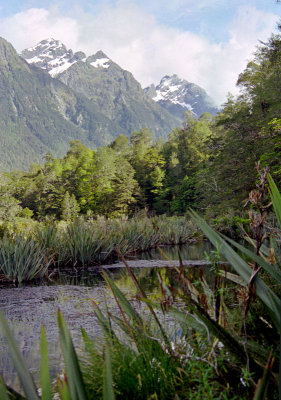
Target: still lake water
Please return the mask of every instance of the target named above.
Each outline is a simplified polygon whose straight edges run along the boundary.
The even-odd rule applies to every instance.
[[[58,371],[62,369],[62,358],[60,350],[56,318],[58,308],[62,311],[72,335],[73,340],[78,351],[83,348],[80,330],[81,325],[92,338],[101,337],[101,331],[93,312],[91,299],[95,300],[99,305],[101,309],[105,309],[105,300],[110,312],[118,315],[119,311],[111,294],[100,274],[95,268],[81,274],[66,272],[62,273],[54,280],[38,285],[25,285],[18,287],[0,288],[0,306],[7,319],[25,359],[26,365],[37,379],[40,360],[39,342],[41,325],[44,324],[49,348],[49,357],[52,375],[55,376]],[[204,260],[206,252],[210,251],[210,243],[202,242],[183,246],[165,247],[127,258],[132,264],[141,259],[142,266],[145,265],[144,259],[149,266],[149,260],[177,260],[179,251],[183,260]],[[167,269],[143,267],[133,269],[147,294],[153,297],[159,295],[159,289],[158,272],[175,273],[171,267]],[[145,306],[136,299],[136,291],[124,268],[107,271],[121,290],[125,293],[139,312],[143,312]],[[0,327],[0,371],[4,376],[7,384],[17,388],[18,384],[15,370],[7,349],[3,335]],[[213,273],[208,271],[209,267],[204,267],[211,280]],[[195,271],[199,267],[193,267]]]

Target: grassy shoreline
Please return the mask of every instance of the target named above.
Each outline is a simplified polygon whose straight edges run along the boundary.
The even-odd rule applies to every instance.
[[[72,222],[59,222],[38,225],[25,232],[21,232],[11,235],[4,235],[0,241],[0,280],[8,282],[21,282],[41,278],[53,270],[64,267],[79,269],[114,261],[118,258],[117,251],[126,256],[133,253],[148,251],[160,245],[180,245],[194,241],[198,235],[198,231],[193,223],[185,217],[168,217],[164,216],[152,217],[143,216],[130,219],[119,219],[109,220],[102,218],[95,220],[87,220],[80,218]]]

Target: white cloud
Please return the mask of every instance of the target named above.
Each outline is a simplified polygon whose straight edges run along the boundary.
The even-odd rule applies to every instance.
[[[16,50],[20,51],[35,44],[39,41],[51,37],[58,38],[68,46],[76,45],[76,41],[78,37],[79,25],[79,21],[75,20],[74,18],[61,16],[55,7],[48,10],[41,8],[32,8],[16,14],[4,19],[0,20],[0,35],[12,43]]]
[[[77,9],[67,16],[62,16],[57,8],[45,9],[30,9],[0,21],[0,34],[12,43],[19,51],[28,46],[32,46],[44,38],[51,37],[59,39],[74,50],[83,50],[88,54],[92,54],[101,48],[111,58],[124,68],[130,70],[143,86],[158,82],[164,75],[176,73],[181,77],[200,85],[219,103],[223,101],[228,91],[235,91],[235,83],[239,74],[245,67],[257,44],[258,39],[265,40],[269,37],[278,18],[276,15],[259,11],[252,7],[241,7],[238,11],[229,30],[229,39],[227,43],[212,43],[211,38],[201,37],[190,32],[159,25],[152,15],[130,1],[121,1],[113,6],[105,6],[98,15],[87,14],[81,9]]]

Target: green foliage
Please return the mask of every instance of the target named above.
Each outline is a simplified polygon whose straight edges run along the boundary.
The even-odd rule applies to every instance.
[[[168,167],[166,173],[165,182],[164,187],[168,189],[162,194],[162,202],[166,200],[167,206],[169,203],[169,211],[176,213],[184,213],[189,206],[193,206],[198,201],[198,197],[196,185],[200,172],[204,167],[209,156],[208,142],[211,140],[212,134],[210,127],[212,121],[203,118],[198,120],[193,119],[189,114],[183,129],[174,130],[169,136],[169,138],[163,149],[164,156]]]
[[[269,166],[272,174],[276,182],[279,184],[281,183],[281,171],[280,167],[281,151],[281,139],[280,135],[281,131],[281,119],[273,118],[268,124],[268,128],[263,130],[264,141],[264,146],[265,150],[261,157],[261,164],[264,166]]]
[[[272,37],[258,48],[254,58],[237,80],[242,94],[237,98],[230,96],[214,122],[207,114],[196,120],[188,113],[184,127],[173,130],[166,143],[154,141],[148,128],[133,133],[130,141],[122,134],[108,146],[94,151],[74,139],[66,156],[60,159],[47,155],[43,165],[32,164],[28,172],[15,171],[0,176],[0,222],[2,235],[0,257],[1,278],[20,282],[45,275],[49,265],[71,265],[84,267],[137,251],[147,250],[160,244],[182,244],[193,238],[195,231],[191,222],[182,217],[147,217],[143,211],[128,219],[139,208],[158,213],[184,214],[190,206],[203,209],[209,218],[217,217],[211,222],[226,233],[237,231],[240,224],[247,223],[247,229],[252,229],[255,220],[246,218],[243,212],[236,213],[256,182],[255,162],[269,166],[276,182],[280,183],[280,115],[281,34]],[[119,307],[120,316],[103,313],[94,301],[95,314],[104,334],[104,341],[94,341],[82,330],[86,352],[80,363],[64,319],[59,311],[58,322],[66,374],[58,380],[57,389],[62,400],[94,398],[115,399],[236,399],[276,397],[276,379],[278,366],[281,375],[279,344],[280,348],[280,257],[281,197],[274,180],[269,176],[270,195],[280,229],[274,229],[269,248],[264,244],[252,250],[216,232],[193,210],[190,215],[217,249],[212,256],[214,281],[210,286],[202,271],[185,270],[181,260],[177,278],[158,274],[164,299],[153,304],[126,263],[128,271],[140,297],[148,307],[149,317],[140,315],[108,275],[104,277]],[[36,388],[17,349],[8,326],[1,314],[0,318],[27,400],[38,399]],[[84,128],[94,129],[96,123],[90,114],[90,104],[82,97],[76,100],[72,97],[68,103],[68,117],[74,125],[81,112]],[[2,110],[13,121],[1,126],[15,142],[14,129],[18,116],[27,112],[24,102],[7,98]],[[41,377],[42,399],[52,399],[45,332],[42,328],[41,343]],[[171,335],[156,309],[167,310],[175,328]],[[15,398],[12,393],[0,377],[0,391],[2,399]],[[24,235],[18,233],[34,220],[46,220]],[[224,256],[234,271],[220,270],[219,255]],[[53,120],[66,136],[60,117],[56,115]],[[30,85],[24,66],[18,73]],[[173,306],[175,295],[181,299],[180,309]],[[138,107],[137,103],[130,102],[133,117]],[[68,93],[61,85],[60,94],[66,100]],[[31,126],[39,129],[39,122],[35,116]],[[120,122],[124,123],[124,115],[119,108]],[[101,99],[110,106],[111,98]],[[10,154],[9,166],[15,161]],[[25,125],[20,132],[27,132]],[[46,119],[45,128],[50,128]],[[85,106],[89,113],[83,113]]]
[[[0,241],[0,273],[5,280],[22,282],[23,281],[43,277],[46,273],[47,269],[51,262],[51,258],[47,254],[44,248],[40,244],[30,237],[24,237],[23,235],[19,235],[14,238],[4,236]]]
[[[41,334],[40,351],[41,355],[40,368],[40,380],[41,384],[42,396],[41,395],[42,400],[52,400],[52,395],[51,382],[49,369],[48,356],[48,350],[46,336],[45,329],[43,325],[42,324],[41,330]]]
[[[135,171],[135,176],[137,181],[140,186],[143,196],[142,200],[144,204],[139,203],[142,207],[147,206],[149,210],[151,210],[155,201],[163,186],[163,181],[165,174],[164,169],[165,161],[156,145],[153,145],[153,137],[151,131],[144,129],[139,132],[133,132],[131,138],[131,144],[132,148],[131,153],[131,163]]]
[[[1,311],[0,312],[0,321],[9,347],[10,353],[22,386],[27,399],[30,400],[39,400],[34,382],[32,377],[25,365],[25,363],[21,354],[17,347],[15,340],[9,327]]]
[[[252,269],[248,266],[247,262],[234,251],[220,235],[211,229],[208,225],[199,215],[194,212],[191,212],[191,215],[207,237],[232,266],[239,275],[243,278],[246,283],[251,282],[251,279],[253,279],[253,273]],[[280,329],[280,315],[281,301],[272,290],[265,284],[263,280],[255,276],[255,291],[268,308],[270,312],[272,318],[279,332]],[[270,270],[272,266],[268,265],[268,269]]]
[[[79,364],[77,355],[71,338],[70,333],[64,319],[60,311],[58,311],[58,324],[60,336],[62,350],[65,366],[67,377],[67,384],[72,400],[86,400],[87,398],[82,376]]]
[[[70,195],[68,191],[67,190],[63,198],[61,208],[61,218],[66,221],[70,221],[77,217],[80,210],[79,206],[77,202],[74,194]]]
[[[280,311],[281,307],[280,288],[281,283],[280,264],[276,253],[274,258],[265,259],[264,252],[268,257],[273,250],[261,247],[259,252],[258,244],[256,244],[255,253],[230,239],[222,237],[210,228],[195,212],[190,212],[194,219],[211,242],[216,246],[218,250],[228,261],[239,276],[244,280],[244,284],[248,286],[248,293],[244,305],[244,320],[246,316],[250,302],[253,302],[256,295],[263,302],[274,325],[274,332],[272,327],[271,336],[279,334],[279,348],[280,348],[281,330],[281,316]],[[271,372],[274,367],[275,356],[279,362],[279,384],[281,377],[281,364],[280,349],[279,353],[272,346],[267,355],[267,361],[264,360],[264,368],[263,375],[256,387],[254,399],[265,399],[268,391],[269,383],[272,378]],[[274,181],[269,174],[268,179],[271,198],[279,226],[281,228],[281,196]],[[245,261],[227,242],[234,246],[242,253],[246,254],[250,260],[254,262],[251,269]],[[230,274],[225,276],[232,281],[239,282]],[[270,278],[268,285],[263,278],[267,273]],[[255,349],[250,347],[247,355],[249,363],[250,360],[250,353]],[[218,334],[221,340],[226,344],[222,334]],[[256,359],[255,350],[252,356]],[[255,336],[260,336],[257,331]],[[259,363],[257,358],[255,362]],[[245,320],[243,325],[246,326]]]

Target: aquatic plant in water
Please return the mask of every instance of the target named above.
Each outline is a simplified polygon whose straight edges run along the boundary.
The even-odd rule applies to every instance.
[[[0,274],[4,280],[20,282],[37,278],[40,278],[44,276],[52,260],[51,258],[44,248],[40,244],[30,237],[25,238],[22,234],[13,238],[5,236],[0,240]]]

